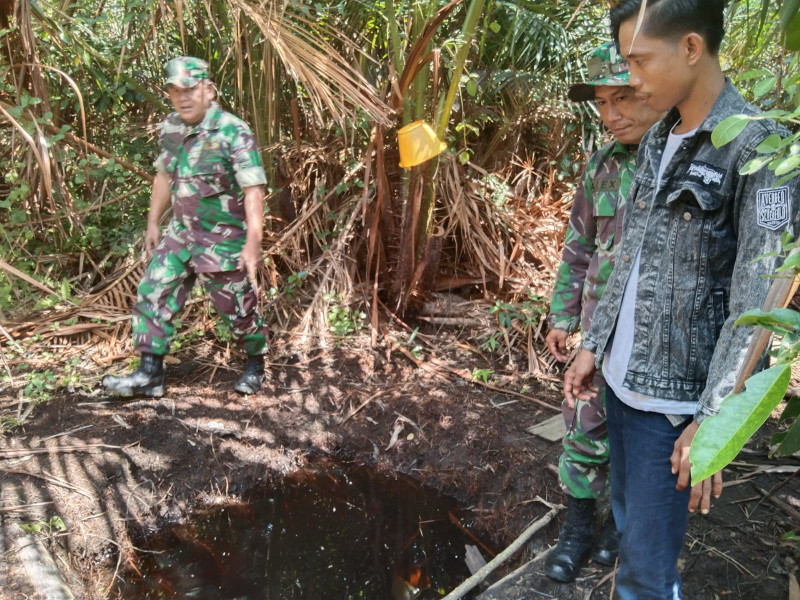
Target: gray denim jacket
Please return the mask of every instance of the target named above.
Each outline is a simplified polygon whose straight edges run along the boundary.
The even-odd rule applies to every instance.
[[[634,319],[634,344],[625,380],[626,387],[643,394],[666,399],[699,402],[695,420],[718,412],[721,401],[730,393],[754,330],[750,327],[733,327],[734,320],[747,309],[761,308],[772,280],[763,276],[779,266],[779,258],[753,259],[765,253],[779,250],[782,232],[798,233],[798,179],[776,186],[777,176],[766,168],[748,176],[738,174],[742,166],[757,154],[754,149],[771,133],[779,133],[777,125],[769,120],[751,121],[735,140],[717,150],[711,142],[711,131],[725,118],[736,113],[755,114],[761,111],[748,104],[728,80],[707,117],[694,135],[683,141],[663,176],[660,190],[654,191],[657,173],[667,136],[680,116],[675,108],[645,135],[638,154],[636,174],[627,199],[622,245],[618,250],[616,264],[582,347],[595,353],[598,368],[615,329],[624,289],[639,247],[641,255],[635,315],[624,315]]]

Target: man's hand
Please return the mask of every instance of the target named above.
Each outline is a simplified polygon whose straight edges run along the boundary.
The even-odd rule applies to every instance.
[[[248,238],[245,244],[238,262],[238,268],[246,271],[251,284],[257,296],[258,294],[257,273],[257,269],[262,259],[261,252],[261,245],[260,240],[257,240]]]
[[[597,396],[597,390],[591,383],[596,372],[595,359],[595,354],[585,349],[581,349],[575,360],[565,374],[564,379],[564,392],[567,404],[572,409],[574,409],[576,400],[587,401]]]
[[[164,171],[159,171],[154,178],[150,203],[150,208],[147,219],[147,225],[145,235],[145,249],[148,259],[152,257],[161,239],[160,220],[169,205],[171,192],[171,185],[169,176]]]
[[[567,331],[556,329],[550,329],[545,340],[547,348],[554,357],[561,362],[565,362],[568,360],[567,347],[567,340],[569,335]]]
[[[689,456],[692,441],[699,427],[699,423],[693,421],[686,428],[679,438],[674,442],[674,449],[670,459],[673,474],[678,474],[676,489],[680,491],[685,490],[690,481],[691,467]],[[702,514],[708,514],[710,507],[710,498],[713,492],[714,498],[720,498],[722,491],[722,475],[721,471],[692,487],[688,508],[690,512],[695,512],[699,507]]]
[[[161,231],[157,222],[150,222],[148,219],[148,222],[145,234],[145,249],[148,259],[152,257],[161,239]]]

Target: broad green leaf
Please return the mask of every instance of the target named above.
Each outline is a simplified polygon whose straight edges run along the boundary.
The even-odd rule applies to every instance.
[[[498,33],[502,30],[500,24],[495,21],[490,24],[489,27],[494,33]]]
[[[796,420],[785,434],[777,450],[777,454],[784,456],[790,455],[800,451],[800,420]]]
[[[776,269],[776,272],[781,271],[792,269],[800,269],[800,253],[794,253],[796,254],[791,254],[785,259],[783,263],[780,267]]]
[[[748,175],[756,172],[772,161],[772,155],[767,156],[757,157],[752,159],[743,165],[740,171],[740,175]]]
[[[783,0],[779,13],[779,19],[782,30],[786,30],[795,17],[797,16],[800,9],[800,0]]]
[[[785,308],[777,308],[765,313],[759,309],[755,309],[747,311],[740,316],[735,322],[735,326],[753,326],[757,325],[769,330],[778,332],[787,331],[796,331],[800,330],[800,313],[791,309]]]
[[[772,75],[772,73],[766,69],[760,68],[762,69],[753,69],[746,72],[737,78],[739,82],[740,81],[746,81],[752,79],[764,77]]]
[[[776,166],[775,171],[775,175],[782,176],[790,172],[800,166],[800,155],[793,155],[786,158],[780,163]]]
[[[751,119],[747,115],[737,114],[728,117],[717,125],[712,133],[711,139],[715,147],[718,148],[730,142],[734,139],[741,133]]]
[[[800,414],[800,397],[796,396],[792,396],[792,397],[788,399],[787,404],[782,413],[779,419],[779,422],[783,422],[787,420],[797,418]]]
[[[779,157],[774,157],[771,161],[768,166],[769,169],[774,171],[779,165],[783,162],[784,158],[783,156],[777,156]]]
[[[466,84],[466,90],[470,97],[476,97],[478,89],[476,83],[473,79],[469,79]]]
[[[754,96],[757,100],[770,92],[775,88],[777,81],[777,77],[773,76],[762,80],[757,83],[754,87]]]
[[[756,116],[753,116],[752,119],[760,120],[769,119],[777,119],[789,116],[790,114],[788,111],[779,109],[772,109],[774,110],[765,111],[760,113]]]
[[[764,154],[773,153],[777,150],[779,145],[782,141],[781,135],[776,134],[771,134],[760,143],[755,149],[757,153]]]
[[[795,171],[791,172],[785,176],[778,179],[775,183],[776,186],[780,186],[794,178],[800,176],[800,169]]]
[[[786,38],[785,43],[786,49],[793,52],[800,50],[800,13],[797,13],[786,29]]]
[[[718,414],[704,419],[697,432],[692,443],[690,452],[691,472],[691,483],[694,485],[718,472],[733,460],[747,441],[766,420],[781,400],[788,386],[791,376],[791,364],[782,364],[756,374],[747,380],[745,390],[738,394],[728,396],[722,403]]]

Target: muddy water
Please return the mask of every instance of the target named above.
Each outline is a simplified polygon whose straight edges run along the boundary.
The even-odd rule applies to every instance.
[[[247,501],[204,509],[193,514],[186,522],[170,525],[140,544],[149,551],[138,554],[117,589],[118,597],[127,600],[179,598],[213,599],[326,600],[403,600],[439,598],[470,576],[464,562],[465,544],[475,544],[453,521],[469,525],[452,500],[429,493],[411,478],[381,475],[368,468],[327,462],[291,475],[272,487],[251,493]]]

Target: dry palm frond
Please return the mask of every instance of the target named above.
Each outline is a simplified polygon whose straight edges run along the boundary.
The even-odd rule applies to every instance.
[[[287,3],[280,7],[277,2],[255,4],[242,0],[227,0],[231,8],[237,9],[256,25],[265,38],[277,53],[288,72],[304,85],[320,118],[320,109],[324,107],[338,120],[343,122],[346,115],[351,114],[354,106],[358,107],[368,114],[373,121],[388,124],[391,111],[387,105],[381,101],[375,87],[326,40],[335,39],[346,47],[356,49],[355,44],[340,33],[319,23],[313,23],[301,15],[298,5]]]
[[[559,263],[558,253],[569,208],[560,198],[554,201],[552,191],[553,179],[548,180],[543,194],[537,194],[535,202],[529,204],[526,199],[517,193],[501,191],[502,199],[492,197],[498,192],[479,178],[466,176],[458,162],[453,158],[446,164],[440,189],[442,207],[439,221],[449,239],[453,260],[453,277],[468,281],[480,281],[485,289],[511,295],[526,294],[528,290],[542,296],[547,294]],[[529,185],[536,180],[529,178]]]

